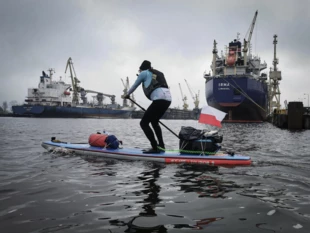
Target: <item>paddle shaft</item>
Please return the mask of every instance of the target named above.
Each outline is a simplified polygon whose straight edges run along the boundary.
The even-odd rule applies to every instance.
[[[173,131],[160,121],[158,122],[163,126],[178,138],[180,137],[175,133]],[[133,100],[130,98],[128,98],[129,100],[133,102],[133,103],[139,107],[144,111],[147,111],[145,109]]]

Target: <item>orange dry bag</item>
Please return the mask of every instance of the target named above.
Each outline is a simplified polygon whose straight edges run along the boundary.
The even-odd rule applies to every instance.
[[[104,147],[106,146],[106,142],[105,141],[108,135],[109,134],[91,134],[89,137],[89,143],[91,146],[100,147]]]

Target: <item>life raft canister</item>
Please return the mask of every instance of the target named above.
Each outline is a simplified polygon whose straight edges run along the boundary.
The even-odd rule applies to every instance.
[[[88,139],[89,145],[97,147],[106,147],[107,143],[106,144],[106,139],[108,136],[108,134],[100,134],[96,133],[98,134],[91,134],[89,137],[89,141]]]
[[[234,51],[229,51],[229,52],[226,63],[227,63],[228,66],[234,66],[236,61],[236,55]]]

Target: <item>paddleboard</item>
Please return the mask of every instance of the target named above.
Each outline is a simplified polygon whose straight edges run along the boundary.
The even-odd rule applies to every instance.
[[[136,160],[153,161],[167,163],[171,163],[202,164],[212,166],[245,166],[251,164],[251,159],[249,156],[245,156],[236,154],[232,155],[222,152],[218,152],[213,155],[197,155],[180,153],[179,151],[164,151],[160,153],[156,154],[144,154],[142,149],[134,148],[128,148],[110,149],[99,147],[94,147],[87,144],[82,144],[72,143],[53,141],[42,141],[42,147],[49,151],[53,151],[57,148],[63,148],[74,154],[98,158],[100,157],[105,158],[119,159]]]

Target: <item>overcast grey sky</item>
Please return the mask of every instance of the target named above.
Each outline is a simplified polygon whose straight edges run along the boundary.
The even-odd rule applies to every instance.
[[[56,73],[54,77],[57,81],[61,75],[64,81],[70,82],[69,75],[64,74],[67,58],[72,57],[76,73],[81,82],[81,87],[109,94],[115,94],[117,102],[121,104],[121,98],[123,87],[121,80],[128,76],[131,84],[135,81],[138,68],[143,60],[150,60],[154,68],[164,72],[173,95],[172,107],[182,106],[181,96],[178,83],[182,85],[183,93],[189,98],[188,105],[193,109],[193,102],[184,79],[186,79],[194,92],[200,91],[200,107],[205,103],[203,72],[211,69],[213,40],[217,39],[219,51],[224,50],[224,46],[234,39],[239,31],[242,41],[257,9],[258,15],[252,40],[254,54],[259,55],[268,65],[267,73],[272,65],[273,55],[273,35],[278,34],[277,56],[283,80],[280,85],[282,106],[284,100],[292,101],[307,97],[304,93],[310,94],[309,60],[310,48],[310,0],[257,0],[218,0],[214,1],[204,0],[165,0],[161,1],[139,0],[0,0],[0,103],[15,100],[22,104],[26,96],[28,87],[37,87],[42,70],[55,67]],[[136,100],[144,107],[150,103],[144,96],[140,86],[135,93]],[[303,103],[307,105],[307,98]]]

